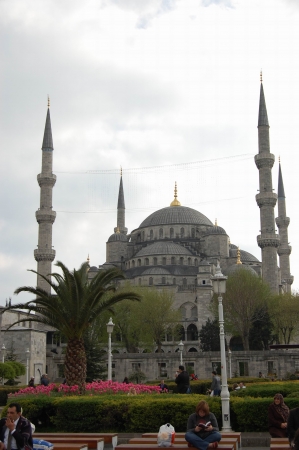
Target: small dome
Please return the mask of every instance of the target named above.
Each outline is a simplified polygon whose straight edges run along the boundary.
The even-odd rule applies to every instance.
[[[170,272],[167,270],[161,267],[154,267],[147,269],[141,274],[144,275],[170,275]]]
[[[89,270],[89,272],[97,272],[99,269],[95,266],[91,266]]]
[[[243,270],[247,271],[256,276],[258,276],[257,272],[250,266],[245,264],[234,264],[230,266],[229,266],[223,273],[228,276],[233,274],[234,273],[239,270]]]
[[[121,233],[117,232],[113,234],[109,237],[108,242],[117,242],[115,241],[127,242],[127,236]]]
[[[186,255],[191,256],[192,254],[188,249],[178,244],[171,242],[169,242],[159,241],[145,247],[140,250],[134,257],[135,258],[142,256],[159,255]]]
[[[207,234],[210,235],[227,235],[226,231],[221,227],[216,225],[214,226],[209,229],[208,228]]]

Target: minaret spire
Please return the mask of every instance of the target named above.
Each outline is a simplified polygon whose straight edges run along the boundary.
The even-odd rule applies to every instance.
[[[38,238],[38,248],[34,252],[34,256],[37,263],[37,272],[43,276],[47,276],[51,273],[52,263],[55,257],[55,251],[52,247],[52,226],[56,217],[56,212],[52,210],[52,195],[53,187],[56,182],[56,175],[52,174],[53,164],[53,144],[51,124],[50,113],[50,103],[48,97],[48,106],[44,133],[42,147],[42,168],[41,173],[37,176],[37,180],[40,187],[40,207],[36,212],[36,219],[39,225]],[[39,276],[37,276],[37,286],[42,288],[50,293],[51,291],[50,286]]]
[[[284,187],[282,175],[280,159],[279,160],[278,185],[278,216],[276,219],[276,223],[279,229],[280,244],[277,251],[279,256],[280,268],[281,282],[286,292],[291,292],[291,286],[293,282],[293,277],[290,273],[290,256],[292,248],[289,244],[288,239],[288,228],[290,221],[289,217],[286,216],[286,205]]]
[[[119,191],[117,209],[117,225],[114,229],[114,232],[118,232],[122,234],[127,234],[128,230],[125,226],[125,207],[124,192],[123,188],[122,171],[122,167],[121,169]]]
[[[275,159],[274,155],[270,153],[269,126],[267,111],[262,80],[261,79],[258,124],[258,142],[259,152],[255,157],[255,163],[259,171],[259,194],[256,195],[256,200],[260,210],[260,218],[261,234],[257,237],[257,241],[262,253],[262,273],[263,279],[270,285],[272,292],[278,292],[277,248],[279,245],[279,235],[275,234],[274,208],[277,201],[277,195],[273,193],[272,182],[272,169]]]

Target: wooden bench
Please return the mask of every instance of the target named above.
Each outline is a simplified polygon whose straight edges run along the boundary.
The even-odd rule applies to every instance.
[[[60,433],[62,432],[54,433],[49,433],[47,432],[43,433],[37,432],[39,433],[34,433],[33,437],[48,440],[51,442],[51,438],[54,437],[76,437],[89,438],[89,437],[93,438],[104,439],[104,444],[110,444],[114,447],[117,445],[118,441],[118,434],[116,433]]]
[[[85,435],[84,437],[71,435],[69,436],[53,436],[45,435],[44,434],[43,439],[50,442],[54,444],[54,448],[56,448],[56,445],[60,443],[72,444],[73,443],[83,444],[87,446],[88,448],[89,449],[104,450],[104,439],[102,438],[86,437]]]
[[[241,432],[220,432],[222,436],[222,440],[224,438],[236,438],[238,442],[238,446],[241,447]],[[144,433],[143,432],[142,437],[153,437],[157,438],[158,433],[157,432],[155,433]],[[176,438],[185,436],[185,432],[176,432]]]
[[[275,440],[273,443],[271,438],[270,445],[270,450],[290,450],[290,444],[287,438],[282,438],[283,440],[277,442],[276,440],[281,438],[273,438]]]
[[[149,437],[133,438],[129,440],[129,444],[153,444],[157,443],[157,435],[155,438],[151,437]],[[238,450],[238,442],[237,438],[228,438],[224,437],[226,438],[222,438],[219,444],[232,444],[234,448],[234,450]],[[176,434],[174,442],[176,444],[182,444],[180,445],[186,444],[186,441],[184,437],[179,436],[179,438]]]
[[[115,450],[156,450],[159,448],[157,443],[153,444],[132,444],[128,443],[130,444],[121,444],[117,446],[116,446]],[[190,446],[189,448],[186,442],[186,444],[178,444],[174,443],[171,447],[172,449],[183,450],[190,450]],[[223,444],[219,443],[218,448],[220,450],[234,450],[234,445],[232,444]]]
[[[83,444],[73,443],[55,443],[54,449],[57,450],[88,450],[88,449],[87,445]]]

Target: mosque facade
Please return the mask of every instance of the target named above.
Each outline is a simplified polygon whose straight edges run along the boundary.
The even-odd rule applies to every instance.
[[[273,292],[290,292],[293,279],[290,273],[290,258],[291,248],[288,243],[288,227],[290,220],[286,215],[286,206],[281,167],[279,162],[278,187],[278,194],[273,193],[272,180],[272,168],[276,157],[270,153],[269,125],[262,80],[261,81],[258,120],[258,153],[255,157],[255,163],[259,172],[259,193],[255,196],[260,212],[260,234],[257,238],[257,244],[261,248],[262,262],[245,250],[237,247],[226,230],[214,223],[199,211],[185,206],[180,203],[176,184],[174,191],[174,197],[170,205],[152,213],[135,229],[129,232],[125,225],[125,192],[123,179],[121,174],[118,196],[116,226],[113,233],[108,239],[106,245],[106,260],[104,264],[90,267],[89,274],[90,279],[99,271],[111,267],[120,267],[132,285],[160,289],[166,289],[173,293],[175,307],[181,312],[182,337],[187,351],[196,353],[201,349],[197,334],[211,315],[209,307],[213,293],[211,278],[219,261],[223,274],[227,276],[240,265],[255,274],[262,277],[270,286]],[[34,253],[37,264],[37,272],[45,276],[51,272],[51,264],[56,254],[52,247],[52,228],[56,215],[52,208],[52,191],[56,178],[52,171],[53,143],[49,108],[48,107],[42,151],[42,173],[37,177],[41,190],[40,209],[35,213],[39,226],[39,244]],[[162,351],[171,352],[177,344],[166,336]],[[275,221],[275,206],[278,201],[278,216]],[[38,286],[43,280],[39,277],[37,282]],[[279,256],[279,267],[277,262]]]

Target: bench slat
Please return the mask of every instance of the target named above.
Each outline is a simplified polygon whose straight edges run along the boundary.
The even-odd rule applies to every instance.
[[[71,444],[65,443],[56,443],[54,447],[55,450],[88,450],[88,449],[87,445],[74,443],[69,443]]]
[[[37,432],[39,433],[34,433],[34,437],[37,437],[42,439],[44,436],[48,436],[50,441],[51,436],[52,437],[84,437],[90,437],[99,438],[99,439],[103,438],[105,444],[112,444],[113,448],[117,445],[118,439],[118,434],[116,433],[60,433],[62,432],[54,433],[49,433],[47,432],[43,433]]]
[[[140,438],[133,438],[129,440],[129,444],[153,444],[157,443],[157,437],[153,438],[154,437],[142,437]],[[222,438],[220,442],[220,444],[231,444],[234,446],[234,450],[238,450],[238,442],[237,438]],[[175,436],[175,440],[174,443],[177,444],[186,444],[186,441],[184,437],[179,436],[179,437]]]
[[[135,449],[142,450],[156,450],[161,447],[158,447],[158,444],[121,444],[117,446],[115,450],[137,450]],[[190,450],[190,446],[189,448],[188,445],[182,444],[178,444],[174,443],[171,447],[172,449],[185,450]],[[219,444],[217,449],[224,450],[234,450],[234,448],[233,444]]]

